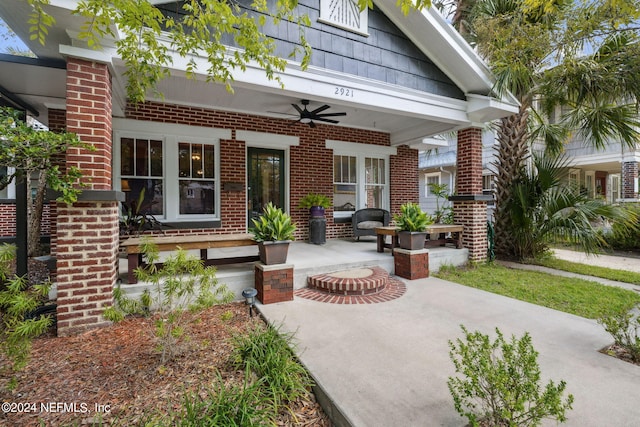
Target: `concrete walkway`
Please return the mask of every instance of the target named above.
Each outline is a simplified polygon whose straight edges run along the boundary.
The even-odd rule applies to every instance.
[[[467,420],[456,413],[446,383],[449,376],[454,375],[454,369],[449,357],[448,341],[461,337],[460,325],[492,335],[497,326],[508,337],[512,334],[520,336],[528,330],[538,353],[543,379],[565,380],[575,400],[567,426],[595,427],[608,426],[637,426],[640,419],[640,405],[636,402],[640,391],[640,367],[616,359],[597,352],[612,342],[611,337],[594,321],[434,278],[407,281],[407,293],[396,300],[378,304],[362,305],[338,305],[297,298],[292,302],[258,306],[269,322],[295,334],[300,358],[334,405],[330,410],[338,424],[361,427],[412,426],[464,426]],[[543,425],[556,425],[550,421]]]

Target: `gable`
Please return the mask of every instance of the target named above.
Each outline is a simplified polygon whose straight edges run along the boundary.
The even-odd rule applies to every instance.
[[[389,19],[377,8],[368,10],[368,34],[362,34],[344,30],[320,21],[320,0],[300,0],[298,9],[309,16],[312,26],[305,29],[305,36],[313,50],[310,65],[312,67],[334,71],[399,86],[408,89],[458,99],[465,99],[463,91],[450,79]],[[263,30],[265,34],[276,41],[278,55],[286,59],[297,44],[299,32],[298,28],[294,23],[284,22],[277,26],[268,20]],[[182,1],[158,6],[163,14],[178,18],[181,12]],[[245,10],[249,11],[250,0],[239,0]],[[223,41],[233,47],[234,43],[230,37]]]

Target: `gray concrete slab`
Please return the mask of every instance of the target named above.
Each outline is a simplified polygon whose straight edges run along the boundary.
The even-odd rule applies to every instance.
[[[459,325],[463,324],[469,329],[491,334],[497,326],[506,336],[530,333],[537,351],[544,380],[566,380],[569,392],[575,395],[574,410],[569,412],[568,426],[638,426],[640,418],[640,406],[636,403],[640,390],[640,367],[601,354],[597,351],[612,342],[610,336],[594,321],[433,278],[407,281],[407,292],[403,297],[386,303],[366,305],[335,305],[297,298],[292,302],[258,306],[268,321],[286,331],[295,332],[300,359],[307,367],[350,425],[361,427],[390,426],[463,426],[467,421],[455,412],[446,382],[455,371],[449,357],[448,341],[461,336]],[[543,425],[555,425],[554,421]]]

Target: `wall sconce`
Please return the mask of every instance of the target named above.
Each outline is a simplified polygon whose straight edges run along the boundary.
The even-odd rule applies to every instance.
[[[257,290],[254,288],[247,288],[242,291],[242,295],[245,299],[245,303],[249,306],[249,311],[250,317],[253,317],[253,309],[255,302],[255,298],[257,295]]]

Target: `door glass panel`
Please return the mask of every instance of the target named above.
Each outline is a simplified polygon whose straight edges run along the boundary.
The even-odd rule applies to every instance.
[[[248,148],[248,163],[247,167],[248,173],[248,210],[249,226],[252,226],[251,218],[257,218],[262,212],[264,207],[271,201],[276,207],[284,208],[284,151],[280,150],[275,150],[252,148]]]

